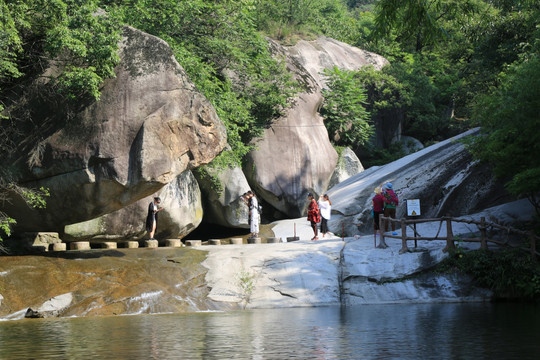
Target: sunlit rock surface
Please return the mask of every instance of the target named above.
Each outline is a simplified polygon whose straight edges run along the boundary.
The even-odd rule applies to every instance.
[[[372,65],[377,69],[388,63],[383,57],[328,38],[322,37],[314,41],[300,41],[293,47],[283,47],[271,41],[272,48],[277,57],[285,57],[288,69],[292,72],[303,88],[294,100],[293,106],[285,111],[285,115],[273,122],[270,128],[265,130],[262,139],[256,143],[257,149],[250,153],[245,173],[250,184],[257,194],[276,209],[290,217],[299,217],[305,212],[307,192],[311,192],[319,195],[326,191],[338,160],[338,155],[331,144],[323,119],[318,112],[323,99],[321,90],[324,86],[324,80],[320,73],[326,68],[358,69],[367,65]]]
[[[406,217],[406,199],[420,199],[421,217],[430,218],[445,216],[460,216],[475,213],[487,208],[513,200],[506,192],[501,182],[496,181],[488,167],[474,160],[461,141],[468,136],[478,135],[478,129],[474,129],[453,138],[438,143],[383,166],[370,168],[338,184],[328,191],[333,204],[333,215],[329,223],[330,231],[341,231],[343,226],[346,234],[352,235],[358,233],[358,228],[362,234],[372,233],[373,229],[371,214],[372,202],[375,188],[387,182],[391,182],[401,202],[397,209],[397,219]]]
[[[205,246],[194,248],[178,248],[72,251],[61,253],[50,253],[42,256],[2,257],[0,263],[0,287],[3,299],[0,305],[0,319],[22,319],[28,308],[54,310],[57,316],[83,316],[198,311],[222,309],[315,306],[393,303],[488,301],[492,295],[489,291],[478,288],[465,276],[425,273],[448,255],[442,251],[447,241],[418,241],[417,248],[409,241],[409,252],[400,255],[401,239],[387,239],[388,249],[375,248],[372,235],[342,238],[334,236],[316,241],[308,240],[312,235],[308,222],[303,218],[277,223],[273,229],[276,236],[282,238],[291,237],[294,231],[301,240],[287,243]],[[477,220],[481,217],[488,219],[499,218],[501,222],[530,220],[534,212],[525,199],[493,208],[464,218]],[[417,231],[424,236],[446,236],[446,227],[435,223],[417,225]],[[474,233],[469,224],[453,222],[453,235]],[[478,242],[460,245],[468,249],[478,248]],[[52,307],[51,299],[63,300]]]
[[[46,198],[47,208],[38,211],[31,209],[16,195],[12,196],[14,202],[0,209],[17,220],[17,231],[61,231],[65,225],[89,220],[117,210],[154,193],[185,171],[209,162],[226,146],[226,130],[210,102],[199,92],[175,59],[169,45],[164,40],[126,26],[120,46],[120,64],[115,68],[116,78],[105,80],[100,100],[88,104],[69,119],[35,119],[41,123],[51,122],[58,127],[43,129],[43,139],[32,152],[38,155],[31,167],[26,166],[30,154],[23,152],[14,164],[27,168],[19,182],[29,187],[38,188],[42,186],[50,189],[51,196]],[[49,115],[61,117],[61,113]]]

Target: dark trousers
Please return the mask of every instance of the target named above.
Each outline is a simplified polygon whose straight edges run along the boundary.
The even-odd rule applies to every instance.
[[[394,208],[385,208],[384,211],[384,216],[386,217],[390,217],[393,219],[397,218],[396,217],[396,209]],[[389,231],[388,230],[388,221],[386,221],[385,224],[385,232]],[[393,232],[395,229],[395,222],[392,222],[391,227]]]
[[[327,234],[328,230],[327,219],[321,216],[321,225],[320,230],[321,228],[321,233],[325,234],[326,232]]]

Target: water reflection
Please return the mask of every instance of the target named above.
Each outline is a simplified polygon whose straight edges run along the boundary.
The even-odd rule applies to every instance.
[[[512,304],[424,304],[420,305],[378,305],[346,307],[275,309],[218,313],[203,313],[60,319],[38,319],[0,322],[0,359],[259,359],[517,359],[536,359],[540,329],[540,312],[538,307]]]

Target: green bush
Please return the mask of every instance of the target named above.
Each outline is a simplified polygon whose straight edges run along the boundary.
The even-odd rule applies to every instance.
[[[530,300],[540,300],[540,266],[537,260],[533,259],[530,254],[520,249],[513,249],[497,251],[483,250],[478,250],[467,252],[458,247],[456,251],[452,252],[449,257],[442,262],[438,267],[438,271],[443,272],[458,272],[472,276],[477,285],[492,290],[497,298],[518,298]]]

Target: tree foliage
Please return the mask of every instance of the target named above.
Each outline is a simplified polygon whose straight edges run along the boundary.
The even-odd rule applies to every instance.
[[[530,51],[520,55],[520,59],[508,66],[505,72],[500,73],[498,77],[499,86],[493,86],[487,94],[478,95],[474,116],[482,127],[483,136],[474,140],[471,145],[474,154],[479,158],[492,163],[495,174],[503,178],[509,178],[507,188],[516,195],[526,194],[536,207],[539,217],[540,215],[540,160],[540,130],[540,65],[540,29]]]
[[[361,83],[355,76],[355,72],[343,70],[334,67],[333,69],[324,71],[326,78],[328,89],[323,89],[324,100],[320,112],[323,117],[330,136],[336,145],[342,146],[361,145],[367,142],[375,130],[370,122],[369,114],[365,107],[367,99],[366,93]]]
[[[255,2],[250,0],[234,1],[229,0],[215,1],[132,0],[127,7],[123,1],[110,1],[118,6],[125,22],[135,27],[167,40],[173,49],[178,60],[201,91],[212,103],[226,126],[230,151],[223,154],[215,162],[223,166],[232,162],[238,164],[253,147],[252,140],[260,136],[262,132],[276,117],[280,116],[297,88],[290,75],[286,70],[283,62],[273,58],[267,41],[258,33],[255,22]]]

